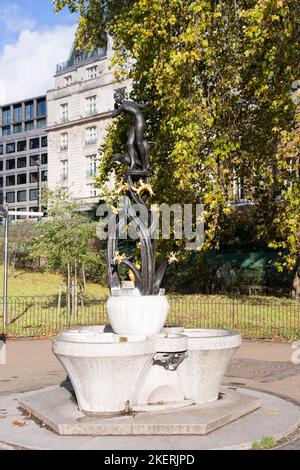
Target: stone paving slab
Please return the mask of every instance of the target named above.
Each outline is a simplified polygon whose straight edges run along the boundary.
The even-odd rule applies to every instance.
[[[290,402],[269,394],[250,390],[241,389],[237,391],[261,400],[261,408],[204,436],[116,436],[103,436],[99,437],[83,436],[60,436],[41,426],[31,419],[25,417],[19,407],[19,400],[23,399],[25,394],[14,394],[0,398],[0,448],[2,443],[19,448],[37,450],[119,450],[199,450],[210,449],[214,450],[221,449],[250,449],[253,443],[267,437],[272,437],[277,441],[293,433],[300,424],[300,415],[299,408]],[[19,427],[12,423],[16,420],[21,423],[25,423],[24,427]],[[46,390],[53,390],[52,386]],[[51,406],[56,407],[54,401]]]
[[[196,405],[165,411],[161,410],[160,405],[156,411],[154,406],[149,406],[147,412],[139,412],[132,415],[107,416],[87,416],[79,410],[70,390],[64,387],[58,387],[51,390],[32,394],[28,393],[19,401],[21,408],[32,414],[36,418],[60,435],[84,435],[101,436],[109,435],[113,436],[146,435],[205,435],[259,408],[260,400],[256,398],[229,388],[223,388],[221,397],[217,402],[201,405]]]

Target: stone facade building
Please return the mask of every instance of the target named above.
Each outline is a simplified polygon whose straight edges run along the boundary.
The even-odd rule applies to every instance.
[[[49,158],[48,184],[50,189],[54,189],[58,187],[66,187],[73,198],[85,201],[88,207],[98,202],[98,191],[94,187],[99,161],[99,148],[111,119],[111,113],[114,107],[114,95],[116,91],[129,85],[128,83],[121,84],[115,80],[110,68],[110,61],[112,53],[110,41],[107,48],[100,49],[89,54],[80,54],[74,47],[67,62],[58,65],[55,77],[55,88],[49,91],[47,95],[48,109],[48,136]]]

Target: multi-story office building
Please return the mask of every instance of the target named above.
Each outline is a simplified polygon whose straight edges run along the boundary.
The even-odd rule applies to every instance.
[[[70,195],[76,199],[84,200],[88,205],[98,202],[98,192],[95,188],[95,179],[99,162],[98,151],[111,119],[111,112],[114,107],[114,95],[117,90],[129,86],[129,82],[122,84],[115,79],[110,68],[111,47],[110,40],[107,47],[88,54],[80,53],[73,47],[68,61],[57,66],[55,78],[55,88],[49,91],[47,95],[48,109],[48,148],[49,156],[48,183],[50,190],[62,186],[68,188]]]
[[[0,206],[8,207],[10,210],[35,212],[39,211],[41,204],[41,190],[43,186],[47,185],[48,156],[47,141],[47,135],[44,130],[47,124],[47,109],[46,96],[38,97],[19,102],[6,105],[0,107],[0,127],[1,131],[0,144]],[[22,218],[21,214],[18,218]]]

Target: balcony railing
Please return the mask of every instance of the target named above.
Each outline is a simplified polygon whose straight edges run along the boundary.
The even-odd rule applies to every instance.
[[[91,109],[90,109],[86,111],[86,116],[88,117],[93,116],[97,114],[97,109],[95,108]]]
[[[86,171],[86,176],[89,178],[93,178],[97,176],[97,170],[94,170],[90,169]]]
[[[61,63],[57,65],[56,70],[57,73],[61,73],[68,69],[78,65],[83,65],[92,61],[106,57],[107,53],[107,49],[108,48],[104,47],[88,53],[79,53],[73,57],[72,58],[71,60]]]
[[[93,145],[97,144],[97,139],[95,138],[91,138],[93,139],[86,139],[85,144],[88,145]]]
[[[69,122],[69,117],[67,116],[62,116],[60,121],[61,123],[65,123]]]

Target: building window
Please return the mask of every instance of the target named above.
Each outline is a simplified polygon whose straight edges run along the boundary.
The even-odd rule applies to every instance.
[[[31,156],[30,157],[30,166],[37,166],[40,160],[40,159],[39,155],[33,155]]]
[[[1,191],[0,196],[0,205],[3,206],[3,194]]]
[[[92,155],[87,157],[87,176],[90,177],[95,177],[97,174],[97,159],[96,155]]]
[[[72,77],[71,75],[69,76],[64,77],[64,80],[65,86],[71,86],[72,84]]]
[[[91,67],[87,68],[87,78],[88,80],[97,78],[98,67],[96,66]]]
[[[63,133],[62,135],[61,133],[60,140],[60,150],[63,151],[67,150],[68,148],[68,133]]]
[[[11,176],[7,176],[6,179],[6,186],[14,186],[15,184],[15,175],[9,175]]]
[[[6,202],[9,203],[15,203],[15,192],[7,192],[6,195]]]
[[[6,153],[9,154],[11,153],[15,153],[15,143],[8,143],[6,146]]]
[[[86,129],[86,145],[90,145],[98,143],[97,142],[97,128],[98,127],[94,126]]]
[[[21,157],[17,159],[17,168],[25,168],[27,165],[27,158],[25,157]]]
[[[95,188],[93,184],[89,184],[91,185],[88,185],[88,197],[96,197],[98,196],[98,192],[96,188]]]
[[[68,160],[64,160],[61,162],[62,168],[61,177],[62,181],[64,181],[68,180],[68,178],[69,174],[68,176],[69,171],[67,170],[69,170],[68,165]]]
[[[31,122],[26,122],[25,125],[25,131],[29,131],[34,130],[34,121],[29,121]]]
[[[46,116],[46,98],[42,98],[37,100],[37,117],[42,117]]]
[[[0,155],[3,155],[3,144],[0,144]]]
[[[29,199],[31,201],[37,201],[38,199],[38,189],[32,189],[30,190]]]
[[[38,149],[40,145],[39,140],[39,138],[33,138],[35,139],[30,139],[30,147],[29,145],[30,150],[37,149]]]
[[[44,129],[46,126],[46,119],[44,118],[37,120],[37,129]]]
[[[28,101],[30,102],[25,103],[25,120],[32,120],[34,117],[34,105],[33,101]]]
[[[0,177],[0,188],[3,188],[3,177]]]
[[[48,162],[48,154],[46,153],[44,154],[42,154],[41,157],[41,161],[42,165],[46,165]]]
[[[18,191],[17,194],[17,202],[25,202],[27,199],[27,191],[25,190],[23,191]]]
[[[3,161],[0,161],[0,171],[3,171]]]
[[[38,174],[38,172],[32,172],[34,173],[30,173],[30,180],[29,178],[30,184],[38,183],[39,179]]]
[[[45,170],[41,172],[41,181],[43,182],[47,182],[48,180],[48,172],[49,171]]]
[[[17,177],[17,185],[20,185],[27,184],[27,175],[26,173],[24,174],[18,174]]]
[[[23,213],[21,212],[26,212],[26,208],[19,208],[18,207],[17,212]],[[19,216],[18,214],[17,218],[18,220],[25,219],[26,219],[26,216],[21,216],[21,215]]]
[[[96,104],[96,96],[94,96],[86,98],[86,114],[89,116],[93,115],[97,113]]]
[[[25,141],[19,141],[17,144],[17,150],[18,152],[22,152],[26,151],[27,145],[26,139]]]
[[[15,124],[13,127],[13,132],[14,134],[21,133],[23,129],[22,130],[22,125],[21,123],[19,124]]]
[[[60,105],[61,111],[61,122],[68,122],[69,120],[69,112],[68,105],[67,103]]]
[[[7,160],[6,163],[6,170],[14,170],[15,168],[15,159],[10,159],[12,160]]]
[[[4,136],[11,135],[11,127],[9,126],[4,126],[2,129],[2,135]]]
[[[14,122],[17,123],[22,121],[22,105],[20,104],[14,106],[13,111]]]
[[[2,123],[5,127],[6,126],[10,124],[11,124],[11,111],[10,107],[5,107],[7,108],[3,108],[2,113]]]
[[[47,147],[48,143],[48,139],[47,136],[43,136],[41,139],[41,147]]]

